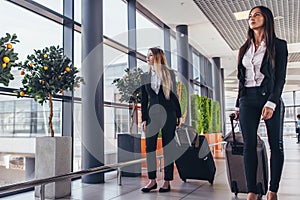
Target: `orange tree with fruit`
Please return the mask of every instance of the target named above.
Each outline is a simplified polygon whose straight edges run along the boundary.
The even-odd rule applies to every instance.
[[[13,75],[11,72],[12,67],[17,67],[21,64],[16,62],[18,59],[18,54],[14,52],[13,44],[15,44],[18,42],[16,34],[11,35],[8,33],[6,33],[6,36],[0,38],[0,59],[1,57],[0,64],[1,64],[0,71],[0,83],[5,84],[3,85],[8,86],[9,82],[14,79]]]
[[[26,95],[33,98],[37,102],[43,105],[43,103],[49,100],[50,113],[49,116],[49,123],[50,133],[51,137],[55,136],[52,124],[53,110],[53,95],[58,94],[62,94],[66,91],[73,91],[75,87],[80,87],[80,83],[83,82],[83,78],[78,76],[77,73],[79,72],[77,68],[73,65],[71,60],[63,54],[63,49],[58,46],[51,46],[45,48],[41,50],[34,50],[35,53],[27,56],[27,60],[19,68],[21,71],[21,75],[24,76],[22,81],[23,87],[18,90],[18,97],[22,97]]]

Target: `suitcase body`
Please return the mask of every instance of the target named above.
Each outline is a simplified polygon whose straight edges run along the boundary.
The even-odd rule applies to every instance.
[[[233,119],[231,119],[232,131],[223,139],[227,142],[225,146],[225,152],[227,173],[228,181],[230,185],[231,191],[236,195],[239,193],[247,193],[246,178],[244,167],[243,146],[243,138],[241,132],[234,132]],[[257,155],[258,159],[257,174],[257,185],[259,196],[267,194],[268,184],[268,161],[265,144],[263,140],[257,135]]]
[[[187,179],[208,180],[212,185],[214,180],[216,169],[215,163],[212,155],[210,151],[208,143],[205,137],[198,134],[193,140],[191,139],[192,143],[188,145],[187,144],[181,145],[178,142],[177,149],[181,156],[175,161],[180,178],[181,178],[185,183]]]

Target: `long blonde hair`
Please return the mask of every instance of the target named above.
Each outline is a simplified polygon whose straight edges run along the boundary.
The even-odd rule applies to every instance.
[[[153,69],[157,74],[159,78],[161,81],[164,94],[166,99],[170,99],[170,95],[172,87],[172,83],[173,84],[170,72],[170,68],[167,63],[166,57],[163,50],[159,48],[155,47],[151,48],[149,48],[153,55]]]

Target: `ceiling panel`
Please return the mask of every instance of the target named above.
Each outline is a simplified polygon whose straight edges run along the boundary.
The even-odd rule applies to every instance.
[[[288,44],[295,43],[300,43],[300,34],[299,30],[300,26],[299,14],[300,6],[300,0],[229,0],[193,0],[196,4],[216,28],[225,40],[228,43],[232,50],[238,50],[243,43],[245,42],[246,34],[248,27],[247,19],[237,20],[236,19],[233,13],[245,11],[249,10],[253,7],[258,5],[262,5],[267,7],[271,9],[273,13],[275,20],[275,26],[277,37],[287,40]]]

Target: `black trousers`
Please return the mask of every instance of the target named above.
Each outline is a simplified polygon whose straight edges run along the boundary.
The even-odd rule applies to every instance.
[[[244,142],[244,160],[247,184],[248,192],[257,193],[256,178],[258,161],[257,158],[256,148],[257,142],[257,132],[260,120],[263,107],[267,101],[267,95],[263,96],[260,92],[258,87],[252,88],[246,88],[246,95],[240,98],[239,116],[240,124],[243,136]],[[270,169],[271,173],[269,190],[273,192],[278,192],[279,184],[281,177],[284,159],[283,144],[283,128],[284,106],[282,100],[281,103],[276,106],[275,110],[271,119],[265,121],[271,153],[270,162]]]
[[[146,152],[148,176],[149,179],[154,179],[157,177],[156,172],[157,165],[156,158],[157,139],[159,131],[162,130],[162,139],[164,159],[164,180],[168,181],[173,180],[174,164],[174,156],[175,142],[174,138],[176,126],[176,111],[167,111],[163,108],[159,106],[155,107],[154,105],[153,112],[149,111],[150,119],[147,123],[146,134]]]

